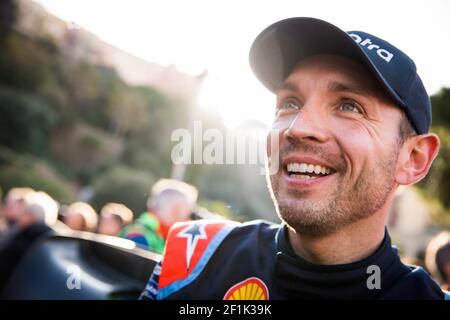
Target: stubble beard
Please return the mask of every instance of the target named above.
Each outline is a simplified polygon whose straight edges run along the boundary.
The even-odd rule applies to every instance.
[[[347,226],[373,215],[383,207],[394,189],[394,173],[398,150],[394,149],[386,157],[379,160],[372,170],[364,169],[352,187],[345,186],[344,176],[345,170],[336,172],[337,177],[333,177],[338,181],[333,189],[321,202],[307,199],[308,191],[292,189],[283,193],[279,187],[279,183],[282,178],[281,168],[276,175],[267,175],[270,190],[279,218],[299,234],[311,237],[321,237],[330,235]]]

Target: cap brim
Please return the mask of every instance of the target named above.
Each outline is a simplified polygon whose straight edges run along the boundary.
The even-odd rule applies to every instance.
[[[351,59],[359,61],[368,68],[386,90],[393,99],[402,106],[405,105],[399,96],[390,86],[364,51],[346,32],[327,22],[314,18],[302,17],[283,20],[273,24],[260,33],[253,43],[250,50],[250,65],[254,73],[261,83],[272,92],[275,93],[283,82],[288,76],[298,62],[310,56],[320,54],[334,54],[347,57]]]

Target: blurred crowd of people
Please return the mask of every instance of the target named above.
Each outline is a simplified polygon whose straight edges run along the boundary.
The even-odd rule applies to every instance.
[[[44,192],[25,187],[12,188],[5,196],[0,208],[0,247],[7,244],[10,238],[32,225],[39,224],[44,224],[57,231],[71,230],[97,233],[112,236],[116,236],[133,240],[142,247],[161,254],[164,247],[164,242],[170,228],[175,222],[190,220],[196,207],[198,193],[196,188],[181,181],[169,179],[160,179],[152,188],[146,204],[147,210],[134,219],[134,213],[124,204],[110,202],[104,205],[98,214],[89,203],[78,201],[66,206],[61,206],[50,196]]]
[[[152,188],[146,204],[147,210],[137,216],[124,204],[110,202],[104,205],[99,213],[88,203],[79,201],[66,206],[61,206],[50,196],[44,192],[25,187],[12,188],[3,196],[0,188],[0,262],[0,286],[11,272],[13,267],[29,245],[38,237],[48,232],[60,234],[69,231],[91,232],[111,236],[125,238],[133,241],[140,247],[158,253],[162,253],[169,230],[174,223],[202,217],[194,214],[197,207],[198,192],[195,187],[181,181],[169,179],[161,179]],[[444,231],[431,240],[427,247],[424,267],[428,270],[437,282],[446,290],[450,290],[450,232]]]
[[[196,188],[181,181],[169,179],[161,179],[152,188],[146,204],[147,210],[141,214],[135,215],[126,205],[112,202],[104,205],[98,214],[89,203],[78,201],[66,206],[60,204],[45,192],[25,187],[12,188],[3,196],[0,189],[0,262],[0,291],[19,260],[34,240],[49,233],[58,234],[65,234],[69,232],[88,232],[124,238],[134,241],[138,246],[156,253],[162,253],[170,227],[176,222],[188,221],[194,218],[194,212],[197,208],[197,201],[198,193]]]

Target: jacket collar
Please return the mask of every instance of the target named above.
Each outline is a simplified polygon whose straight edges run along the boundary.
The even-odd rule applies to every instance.
[[[384,288],[388,288],[408,271],[407,267],[402,264],[398,256],[396,248],[392,247],[390,238],[386,229],[383,241],[375,252],[365,259],[347,264],[333,265],[321,265],[311,263],[296,255],[289,243],[287,235],[287,226],[282,225],[276,236],[277,250],[274,273],[274,284],[276,291],[281,293],[281,298],[292,298],[315,299],[319,298],[340,299],[373,299],[381,296]],[[379,274],[380,290],[373,287]]]

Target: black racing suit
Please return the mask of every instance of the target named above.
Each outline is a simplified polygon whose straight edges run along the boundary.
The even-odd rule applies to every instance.
[[[287,227],[262,221],[254,221],[240,225],[227,223],[220,221],[197,221],[193,223],[175,225],[170,232],[162,262],[155,269],[146,288],[140,297],[144,299],[444,299],[448,297],[421,267],[404,265],[400,260],[396,248],[392,246],[387,230],[379,248],[369,257],[353,263],[338,265],[319,265],[308,262],[296,255],[290,245],[287,236]]]

